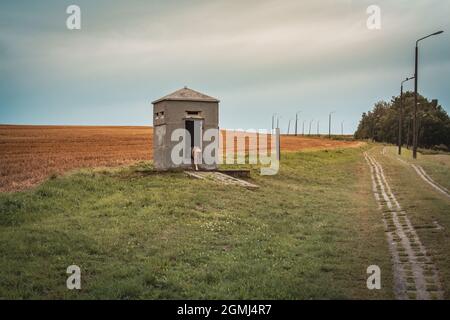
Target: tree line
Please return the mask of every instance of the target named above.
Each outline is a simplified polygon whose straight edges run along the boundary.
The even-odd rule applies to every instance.
[[[446,111],[439,105],[437,100],[429,100],[418,94],[417,125],[418,123],[418,147],[423,148],[450,151],[450,118]],[[400,109],[400,96],[392,98],[390,102],[382,101],[375,103],[373,110],[363,114],[354,137],[360,139],[372,139],[373,141],[398,144]],[[403,96],[402,138],[402,144],[408,146],[412,145],[413,137],[414,97],[414,92],[405,92]]]

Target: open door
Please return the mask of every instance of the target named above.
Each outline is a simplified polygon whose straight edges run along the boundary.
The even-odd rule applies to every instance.
[[[190,136],[190,140],[188,139],[185,140],[187,145],[186,146],[186,150],[188,151],[186,155],[188,158],[192,159],[192,149],[196,146],[202,149],[203,121],[204,120],[191,119],[187,119],[185,122],[185,127],[188,132],[189,132]]]

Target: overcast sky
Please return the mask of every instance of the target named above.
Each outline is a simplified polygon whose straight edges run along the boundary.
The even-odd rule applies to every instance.
[[[286,132],[288,122],[301,109],[301,121],[320,120],[321,132],[327,132],[328,112],[336,111],[333,131],[340,131],[341,120],[347,133],[354,132],[362,112],[369,110],[375,102],[399,94],[401,79],[413,74],[415,39],[438,30],[446,30],[444,34],[424,41],[421,45],[420,78],[419,89],[426,97],[438,99],[446,110],[450,110],[450,2],[436,0],[354,1],[348,0],[194,1],[60,1],[17,1],[1,0],[0,5],[0,123],[21,124],[140,125],[152,125],[152,101],[186,85],[191,88],[220,99],[220,127],[225,128],[270,128],[272,113],[281,114],[281,129]],[[81,7],[81,30],[67,30],[66,25],[66,7],[75,3]],[[366,9],[371,3],[381,7],[381,30],[368,30]],[[412,82],[406,88],[413,89]]]

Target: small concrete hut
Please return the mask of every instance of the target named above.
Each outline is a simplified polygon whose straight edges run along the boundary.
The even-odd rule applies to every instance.
[[[202,150],[210,143],[217,143],[217,141],[203,141],[203,133],[209,129],[219,129],[219,100],[186,87],[183,88],[152,102],[153,106],[153,124],[154,128],[153,153],[154,165],[157,170],[168,170],[178,168],[191,168],[192,164],[175,164],[171,156],[172,151],[175,145],[179,144],[179,141],[172,141],[171,137],[173,132],[178,129],[184,129],[190,134],[185,136],[186,149],[187,151],[183,156],[191,158],[194,147],[198,147]],[[217,164],[207,165],[203,163],[198,167],[203,170],[212,170],[217,169]]]

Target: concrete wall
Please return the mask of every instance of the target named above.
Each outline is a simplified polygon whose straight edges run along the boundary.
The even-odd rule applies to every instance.
[[[179,142],[171,142],[171,133],[176,129],[185,129],[185,120],[187,116],[186,111],[197,112],[201,112],[201,116],[204,120],[203,123],[203,132],[211,128],[218,129],[218,102],[202,102],[180,101],[162,101],[155,104],[153,112],[154,136],[153,151],[154,165],[157,170],[166,170],[178,168],[190,168],[193,166],[187,165],[176,165],[172,162],[171,157],[172,148]],[[208,170],[216,169],[217,165],[208,165],[202,164],[200,168]],[[164,111],[164,118],[156,119],[156,114]],[[203,141],[203,149],[210,143],[215,143]]]

